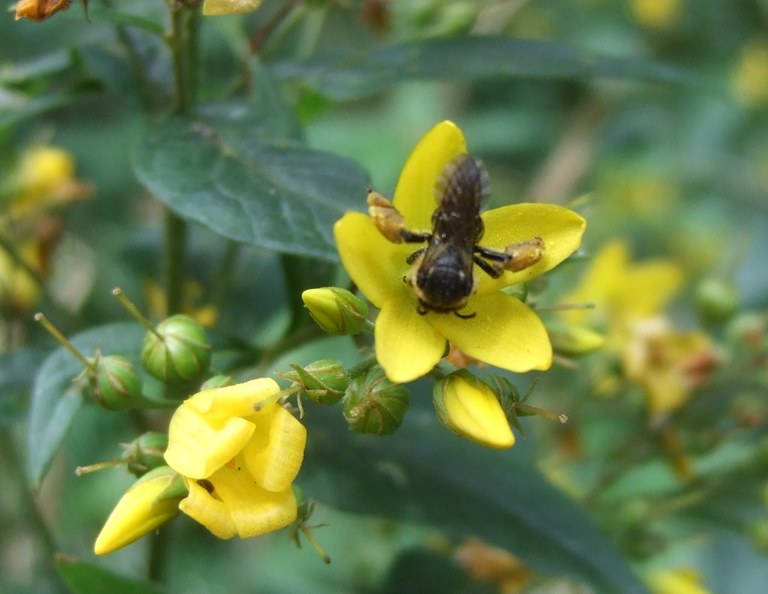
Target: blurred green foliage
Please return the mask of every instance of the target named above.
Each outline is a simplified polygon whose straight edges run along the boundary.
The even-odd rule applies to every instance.
[[[447,0],[268,0],[247,16],[186,17],[196,40],[180,94],[170,15],[193,10],[157,0],[90,0],[86,19],[81,2],[43,22],[0,20],[0,250],[11,255],[0,260],[0,468],[4,470],[0,502],[0,589],[5,592],[420,592],[644,592],[657,571],[691,569],[699,575],[685,582],[688,591],[761,593],[768,578],[768,273],[768,3],[763,0]],[[568,205],[588,218],[588,233],[578,257],[532,288],[549,326],[562,329],[557,312],[546,312],[583,280],[592,255],[613,239],[631,247],[633,261],[664,260],[684,272],[683,288],[658,312],[671,326],[658,335],[622,335],[614,352],[607,348],[573,360],[563,355],[551,372],[506,376],[524,390],[538,378],[528,402],[569,417],[566,425],[540,418],[521,420],[528,435],[509,452],[492,452],[452,435],[439,424],[429,403],[431,388],[425,380],[410,386],[412,406],[401,429],[388,438],[349,432],[339,411],[306,403],[309,444],[299,484],[318,505],[309,525],[334,562],[325,567],[307,543],[298,551],[283,532],[250,541],[220,542],[184,517],[118,554],[96,559],[90,551],[99,528],[130,480],[120,469],[75,478],[73,468],[112,458],[143,429],[166,430],[168,416],[162,409],[117,414],[86,403],[70,382],[83,368],[31,320],[40,309],[90,357],[96,348],[137,361],[142,333],[110,294],[119,285],[153,321],[182,310],[210,325],[214,369],[241,377],[267,375],[331,356],[348,367],[361,362],[359,347],[350,337],[324,338],[301,305],[302,289],[348,283],[333,247],[332,223],[346,210],[364,210],[366,184],[390,195],[409,150],[425,131],[443,118],[456,121],[490,173],[493,205],[537,200]],[[77,169],[61,199],[21,212],[22,158],[32,148],[53,145],[73,156]],[[649,385],[671,370],[686,399],[660,416],[648,413]],[[518,583],[506,557],[462,548],[472,536],[509,551],[533,573]],[[695,352],[678,348],[681,332],[706,337]],[[25,261],[27,245],[50,248]],[[145,377],[150,392],[162,393],[160,383]],[[611,335],[611,318],[595,329]]]

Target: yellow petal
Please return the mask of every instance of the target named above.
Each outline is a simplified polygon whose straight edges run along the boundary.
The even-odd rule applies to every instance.
[[[176,410],[169,425],[168,447],[164,456],[168,464],[181,475],[195,479],[207,478],[239,453],[250,439],[254,429],[253,424],[241,418],[237,417],[215,422],[190,406],[187,401]]]
[[[495,393],[484,383],[467,372],[461,371],[451,375],[435,387],[435,404],[441,420],[452,430],[458,434],[488,447],[501,449],[513,447],[515,439],[506,416]]]
[[[535,369],[543,370],[551,367],[552,357],[551,344],[545,328],[538,316],[526,305],[515,298],[500,292],[472,297],[466,308],[467,312],[476,314],[474,318],[462,319],[454,315],[430,315],[430,323],[464,353],[486,363],[515,372],[523,372]]]
[[[207,528],[211,533],[221,539],[230,539],[238,533],[230,514],[228,507],[219,499],[215,497],[205,488],[193,480],[187,480],[186,483],[189,490],[189,495],[179,503],[179,509],[184,513]]]
[[[260,378],[234,385],[209,389],[199,392],[184,402],[184,403],[212,419],[226,419],[232,417],[245,417],[253,414],[254,406],[270,398],[278,393],[280,389],[278,384],[270,378]]]
[[[334,225],[334,233],[342,264],[352,279],[366,297],[375,305],[379,307],[395,295],[407,295],[408,287],[403,283],[402,278],[409,268],[405,260],[418,246],[403,244],[394,244],[385,239],[368,216],[361,213],[347,213]]]
[[[161,467],[146,475],[129,488],[116,505],[98,536],[94,546],[94,552],[98,555],[108,554],[135,541],[175,516],[179,510],[179,498],[161,498],[169,487],[171,482],[178,477],[170,468]]]
[[[290,488],[300,469],[303,459],[306,442],[306,429],[296,417],[280,406],[277,405],[248,418],[256,427],[253,436],[243,450],[242,455],[246,467],[256,483],[268,491],[283,491]]]
[[[680,268],[672,263],[658,260],[652,260],[639,263],[629,268],[616,284],[611,294],[606,298],[610,301],[607,305],[625,320],[637,319],[650,317],[661,311],[682,286],[684,274]]]
[[[578,249],[586,226],[586,221],[578,214],[568,209],[552,204],[527,203],[512,205],[491,210],[483,214],[485,232],[480,244],[484,247],[503,250],[505,246],[539,237],[544,240],[544,255],[537,264],[518,272],[506,272],[497,280],[475,268],[478,294],[485,294],[513,284],[524,282],[554,268]]]
[[[227,509],[238,535],[243,538],[256,536],[285,527],[295,520],[297,513],[297,502],[291,488],[278,492],[267,491],[254,484],[248,473],[226,467],[211,478],[215,495],[219,497]]]
[[[376,358],[391,382],[400,383],[411,381],[428,373],[438,362],[443,355],[446,341],[443,335],[428,322],[438,314],[428,314],[424,316],[418,314],[415,300],[394,300],[384,304],[375,323]]]
[[[404,217],[408,226],[414,230],[431,230],[431,217],[437,206],[433,191],[445,165],[458,154],[466,153],[466,145],[462,132],[453,122],[443,121],[432,128],[418,143],[411,153],[401,173],[393,199],[393,204]]]

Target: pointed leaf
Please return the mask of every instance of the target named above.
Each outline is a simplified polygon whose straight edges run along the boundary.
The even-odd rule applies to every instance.
[[[364,205],[364,196],[368,178],[364,171],[352,161],[327,153],[309,149],[288,136],[269,114],[241,104],[228,104],[208,108],[195,117],[174,117],[152,126],[136,154],[136,167],[139,178],[153,193],[181,216],[198,222],[227,238],[284,252],[333,260],[337,258],[331,226],[346,210]]]
[[[82,364],[61,346],[49,355],[39,368],[33,383],[28,435],[28,473],[33,487],[38,486],[62,442],[73,419],[83,402],[83,396],[73,381],[82,371]],[[141,326],[135,323],[117,323],[91,329],[71,338],[71,342],[87,357],[92,357],[96,348],[105,354],[120,354],[137,359],[145,331]]]
[[[600,593],[645,594],[646,589],[633,574],[627,563],[599,531],[578,505],[547,482],[534,465],[524,442],[502,452],[484,448],[455,436],[437,422],[434,411],[419,402],[430,401],[425,398],[413,398],[417,410],[409,411],[404,424],[391,439],[356,434],[343,427],[336,416],[319,423],[321,411],[312,411],[312,435],[300,481],[307,495],[351,512],[391,517],[399,520],[432,524],[457,539],[475,536],[508,550],[536,569],[552,575],[567,576],[587,583]]]

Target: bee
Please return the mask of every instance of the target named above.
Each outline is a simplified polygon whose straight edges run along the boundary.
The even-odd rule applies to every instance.
[[[474,264],[493,278],[498,278],[506,271],[520,271],[532,266],[544,256],[544,242],[539,236],[523,242],[508,245],[501,251],[478,245],[484,234],[484,225],[480,215],[481,209],[489,194],[487,173],[481,162],[467,154],[461,154],[446,164],[434,188],[437,209],[432,213],[432,231],[415,231],[406,228],[404,218],[386,197],[370,189],[368,195],[369,216],[384,237],[394,243],[426,243],[426,246],[411,253],[405,261],[412,268],[403,279],[413,290],[418,301],[418,313],[424,315],[429,312],[452,313],[463,319],[474,318],[475,313],[462,313],[476,287]]]

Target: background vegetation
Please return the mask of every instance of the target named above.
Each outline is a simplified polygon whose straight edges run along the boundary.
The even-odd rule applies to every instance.
[[[508,0],[502,1],[268,0],[247,16],[206,17],[166,2],[91,0],[86,17],[79,2],[43,22],[0,20],[0,298],[3,336],[0,340],[0,469],[0,590],[11,592],[234,592],[647,592],[762,592],[768,579],[768,443],[766,435],[768,376],[768,198],[768,3],[762,0]],[[609,307],[578,319],[608,337],[605,348],[584,355],[573,345],[567,314],[545,316],[560,356],[552,372],[508,376],[523,393],[538,379],[527,402],[570,418],[565,426],[537,416],[522,420],[527,435],[510,451],[492,452],[449,433],[435,417],[426,379],[411,385],[411,407],[400,430],[388,438],[349,432],[337,407],[312,407],[305,418],[310,442],[299,485],[318,505],[309,524],[334,561],[327,567],[308,545],[298,551],[285,531],[250,541],[218,541],[185,517],[110,557],[94,558],[91,546],[104,520],[132,479],[120,468],[76,478],[73,468],[112,458],[143,429],[167,427],[167,413],[118,414],[85,402],[70,384],[82,368],[31,319],[40,310],[82,349],[138,356],[143,331],[111,295],[117,285],[153,320],[183,310],[209,326],[215,369],[243,377],[266,375],[330,355],[351,366],[361,357],[351,338],[325,338],[302,308],[301,289],[346,283],[333,243],[331,227],[346,209],[363,210],[367,183],[390,196],[409,151],[422,134],[442,119],[454,119],[490,172],[493,205],[535,200],[570,205],[588,218],[587,236],[578,256],[534,287],[541,306],[604,298]],[[75,171],[53,165],[52,183],[35,193],[44,165],[24,169],[35,148],[56,146],[74,159]],[[615,270],[588,276],[593,257],[616,240],[632,254],[623,278]],[[631,321],[661,318],[666,325],[655,343],[628,331]],[[647,262],[673,267],[682,282],[670,291],[654,272],[637,272]]]

